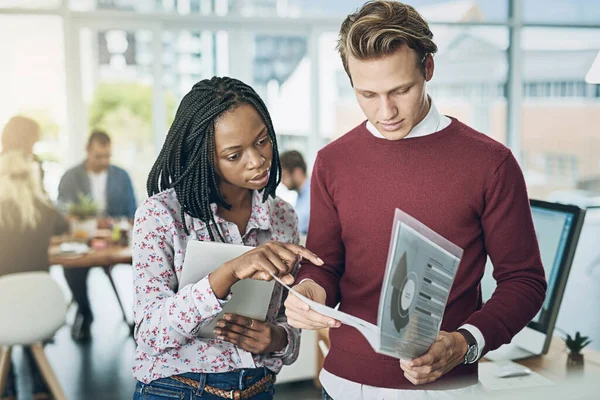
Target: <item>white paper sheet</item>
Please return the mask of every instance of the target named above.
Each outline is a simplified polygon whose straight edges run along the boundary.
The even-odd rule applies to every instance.
[[[276,280],[316,312],[339,321],[358,330],[366,339],[376,352],[400,359],[414,359],[426,353],[437,338],[451,287],[462,256],[463,250],[408,214],[396,208],[388,253],[385,276],[382,284],[377,325],[319,303],[307,298],[285,284],[277,277],[273,275]]]

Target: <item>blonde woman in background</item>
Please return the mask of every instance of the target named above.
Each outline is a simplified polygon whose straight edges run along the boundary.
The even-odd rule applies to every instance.
[[[34,120],[30,118],[22,116],[14,116],[8,121],[3,130],[0,141],[2,146],[2,153],[14,151],[20,151],[28,157],[35,167],[34,172],[34,178],[43,189],[43,179],[44,175],[41,161],[33,152],[34,145],[40,140],[41,134],[41,129],[38,123]]]
[[[22,116],[14,116],[8,121],[3,130],[1,139],[2,147],[2,151],[6,152],[14,150],[20,150],[27,154],[32,154],[34,145],[40,138],[40,127],[38,123],[32,119]]]
[[[31,161],[31,157],[18,149],[0,153],[0,275],[20,272],[49,270],[48,250],[50,243],[51,236],[68,231],[68,223],[60,213],[47,201],[40,184],[35,177],[35,166]],[[49,391],[34,361],[30,350],[26,348],[25,353],[31,365],[33,377],[34,400],[51,399]],[[14,373],[11,365],[8,381],[3,393],[0,394],[0,400],[16,399],[16,389]]]

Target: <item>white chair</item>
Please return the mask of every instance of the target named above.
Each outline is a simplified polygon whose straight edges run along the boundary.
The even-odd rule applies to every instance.
[[[66,396],[59,383],[43,350],[42,341],[51,337],[66,321],[67,304],[62,291],[58,285],[47,272],[28,272],[4,275],[0,277],[0,394],[5,385],[9,367],[12,347],[16,345],[30,346],[37,365],[52,394],[56,400],[66,400]]]

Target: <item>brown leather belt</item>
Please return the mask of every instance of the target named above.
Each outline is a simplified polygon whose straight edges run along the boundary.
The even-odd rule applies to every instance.
[[[207,385],[204,386],[204,390],[210,394],[224,398],[236,400],[247,399],[266,391],[269,383],[274,383],[275,379],[274,375],[269,374],[245,390],[226,390],[217,388]],[[171,376],[171,378],[180,382],[199,389],[200,385],[198,381],[188,378],[180,376]]]

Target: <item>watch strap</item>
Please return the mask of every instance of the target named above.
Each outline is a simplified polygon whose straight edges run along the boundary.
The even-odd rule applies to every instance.
[[[469,360],[469,356],[471,353],[473,348],[477,349],[478,345],[477,341],[475,338],[468,330],[464,329],[458,329],[457,332],[461,334],[465,339],[467,343],[468,349],[467,347],[467,351],[464,356],[464,364],[467,364],[472,363],[476,360]]]

